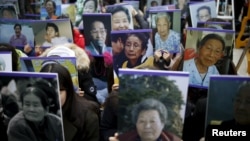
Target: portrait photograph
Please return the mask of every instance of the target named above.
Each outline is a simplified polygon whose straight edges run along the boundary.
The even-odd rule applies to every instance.
[[[77,26],[79,29],[83,29],[84,28],[83,25],[84,20],[83,22],[82,16],[83,14],[100,13],[101,9],[100,8],[99,0],[76,0],[75,4],[76,12],[75,23],[74,23],[76,28]]]
[[[206,117],[206,137],[211,137],[212,129],[216,129],[228,131],[230,130],[237,131],[245,131],[249,132],[250,127],[249,125],[250,121],[249,116],[250,112],[249,108],[250,102],[250,93],[249,95],[250,87],[250,78],[245,76],[239,76],[226,75],[222,76],[211,76],[209,89],[208,90],[207,108]],[[245,141],[247,138],[241,138]],[[236,137],[234,139],[242,139]],[[247,136],[249,140],[249,136]]]
[[[2,140],[6,136],[10,140],[45,140],[43,139],[51,140],[64,141],[64,133],[62,119],[62,112],[61,108],[59,84],[58,77],[56,73],[51,74],[47,73],[21,72],[0,72],[1,94],[1,98],[8,101],[8,103],[2,103],[1,105],[3,109],[0,114],[1,114],[1,127],[6,130],[1,136]]]
[[[106,52],[112,54],[112,50],[110,37],[111,27],[111,14],[109,13],[97,13],[95,14],[83,14],[84,26],[84,30],[86,49],[88,51],[92,54],[91,55],[97,56],[101,56]]]
[[[183,71],[190,72],[190,85],[195,85],[207,87],[209,86],[209,78],[212,74],[216,75],[223,74],[227,74],[229,70],[229,65],[227,61],[225,61],[225,57],[229,57],[231,55],[234,38],[234,30],[223,30],[204,28],[187,28],[187,35],[185,47],[184,56]]]
[[[41,0],[40,15],[40,19],[43,20],[51,19],[52,18],[53,20],[53,17],[50,17],[49,13],[52,11],[54,13],[55,17],[57,17],[61,15],[62,14],[62,10],[61,7],[62,3],[61,0],[49,0],[53,2],[52,3]],[[53,10],[52,8],[53,6]]]
[[[121,141],[141,139],[146,140],[156,140],[158,139],[165,140],[171,135],[175,137],[180,139],[182,136],[182,132],[184,121],[185,110],[187,97],[188,81],[189,73],[181,72],[170,72],[166,71],[154,70],[120,69],[119,72],[119,77],[120,81],[119,88],[119,96],[118,119],[118,126],[119,140]],[[146,125],[149,128],[145,128]]]
[[[28,44],[33,47],[34,45],[34,37],[35,37],[33,29],[30,25],[30,21],[26,20],[7,20],[1,19],[0,22],[0,41],[3,43],[7,43],[12,45],[18,48],[22,48],[27,44]],[[8,33],[10,34],[5,34]],[[19,38],[16,38],[17,37]]]
[[[1,51],[0,54],[0,71],[12,71],[12,56],[11,52],[9,52]]]
[[[69,19],[59,19],[57,20],[32,20],[34,21],[30,22],[30,25],[33,30],[35,38],[36,45],[40,45],[42,47],[49,47],[60,44],[67,43],[72,43],[73,41],[72,28]]]
[[[163,5],[162,4],[162,0],[148,0],[146,4],[147,6],[147,8],[159,6]]]
[[[124,31],[112,31],[111,34],[112,49],[113,61],[113,66],[116,73],[118,74],[118,69],[121,68],[142,68],[148,65],[149,64],[147,63],[152,64],[153,60],[153,47],[151,43],[151,39],[150,34],[151,36],[152,30],[150,29],[140,29],[142,30]]]
[[[18,15],[15,5],[8,4],[2,5],[4,4],[0,4],[0,18],[3,19],[18,19]]]
[[[150,25],[153,30],[153,39],[154,49],[155,51],[160,49],[165,50],[172,54],[175,53],[179,53],[181,48],[181,23],[181,11],[179,10],[159,10],[161,11],[155,10],[151,10],[153,11],[149,11],[152,20]]]
[[[74,57],[21,57],[20,60],[21,67],[21,71],[28,72],[40,72],[41,68],[47,64],[52,63],[58,63],[62,65],[68,69],[70,73],[74,86],[76,91],[78,91],[79,86],[78,79],[78,72],[76,66],[76,58]]]
[[[107,5],[106,8],[106,13],[111,13],[112,17],[111,19],[112,31],[119,30],[130,30],[134,29],[134,25],[132,11],[133,7],[131,5],[124,3],[119,3],[117,4],[111,5]]]
[[[204,22],[212,18],[216,18],[217,16],[216,12],[215,8],[216,10],[216,5],[214,0],[210,0],[212,1],[207,1],[194,3],[190,3],[189,8],[191,19],[192,26],[190,27],[197,27],[197,22],[202,21]]]

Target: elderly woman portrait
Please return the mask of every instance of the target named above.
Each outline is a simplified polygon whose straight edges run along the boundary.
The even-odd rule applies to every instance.
[[[165,12],[160,12],[156,14],[155,19],[156,27],[157,31],[154,38],[155,40],[155,49],[163,49],[168,51],[172,53],[176,53],[180,51],[180,34],[175,31],[171,29],[170,30],[171,24],[171,19],[169,14]]]
[[[145,59],[143,59],[144,54],[145,55],[147,49],[148,37],[144,34],[146,33],[139,32],[137,33],[128,33],[127,35],[127,39],[125,41],[124,52],[127,59],[127,61],[126,61],[122,64],[122,68],[133,68],[140,65],[140,64],[144,63]]]
[[[20,99],[22,107],[22,111],[18,113],[10,120],[9,125],[7,131],[8,139],[10,140],[21,141],[25,140],[26,141],[51,140],[63,141],[63,137],[61,120],[57,115],[49,113],[48,110],[50,105],[48,97],[44,90],[33,84],[28,84],[26,88],[23,88],[26,90],[21,91],[20,95]]]
[[[215,65],[219,59],[221,59],[223,52],[225,48],[225,42],[223,38],[219,35],[214,33],[210,33],[212,34],[208,34],[199,41],[197,45],[197,53],[194,58],[189,59],[184,61],[183,70],[184,71],[190,72],[190,84],[193,85],[206,86],[206,88],[209,84],[209,76],[213,74],[219,74],[219,73]]]
[[[111,20],[112,26],[112,30],[123,30],[132,29],[133,27],[131,29],[130,25],[131,21],[132,23],[130,14],[129,12],[129,9],[127,7],[123,6],[113,6],[115,7],[111,7],[107,9],[107,12],[112,14],[112,18]]]
[[[150,98],[149,99],[145,99],[136,105],[135,106],[132,110],[132,121],[134,124],[136,128],[135,130],[122,134],[118,137],[120,141],[126,141],[124,140],[134,141],[138,140],[143,141],[155,141],[159,140],[164,141],[180,141],[181,139],[172,133],[171,133],[167,131],[163,130],[168,118],[168,113],[167,109],[163,103],[158,100]]]

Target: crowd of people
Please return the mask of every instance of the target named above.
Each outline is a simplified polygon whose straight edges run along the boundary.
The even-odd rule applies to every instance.
[[[118,134],[117,115],[118,105],[119,85],[114,84],[114,75],[118,73],[118,68],[134,68],[138,69],[151,68],[162,70],[185,71],[190,72],[190,83],[205,86],[209,86],[209,75],[220,74],[215,65],[223,56],[223,52],[225,48],[225,41],[219,34],[209,34],[204,37],[198,42],[196,47],[198,53],[190,59],[184,61],[185,41],[185,36],[171,28],[174,23],[172,16],[165,12],[160,12],[156,14],[155,19],[150,19],[155,21],[155,33],[151,35],[145,32],[133,32],[137,30],[150,28],[150,24],[147,20],[147,13],[146,9],[147,1],[140,1],[139,9],[134,8],[130,9],[122,5],[113,6],[117,1],[108,0],[104,0],[100,3],[96,0],[70,0],[67,2],[76,4],[76,20],[74,24],[71,20],[71,26],[73,38],[72,42],[59,33],[65,29],[61,29],[52,20],[67,19],[70,17],[56,14],[56,2],[52,0],[46,0],[44,4],[47,14],[46,19],[49,20],[46,24],[43,44],[30,45],[22,31],[22,24],[17,22],[13,27],[15,34],[13,34],[7,43],[0,43],[0,53],[8,51],[12,53],[12,71],[21,71],[20,57],[76,57],[76,67],[78,72],[79,90],[75,91],[69,70],[65,67],[56,62],[45,64],[40,71],[44,73],[58,73],[60,101],[62,112],[63,124],[60,123],[55,110],[52,114],[47,112],[52,103],[49,100],[47,86],[43,87],[38,82],[26,86],[18,99],[14,97],[10,98],[16,107],[14,115],[8,116],[10,122],[4,123],[6,115],[5,111],[1,109],[6,107],[1,101],[6,96],[3,92],[5,86],[0,82],[0,136],[8,141],[28,140],[26,141],[55,140],[60,141],[64,139],[67,141],[109,141],[126,140],[133,141],[137,140],[142,141],[189,141],[190,137],[185,134],[196,135],[193,133],[203,127],[198,127],[189,132],[189,126],[196,121],[192,119],[193,114],[186,114],[187,122],[184,126],[183,133],[183,137],[179,137],[163,129],[168,119],[168,107],[155,99],[147,99],[140,102],[136,105],[132,112],[133,122],[136,129],[128,133]],[[106,93],[102,93],[98,88],[96,78],[90,73],[93,71],[91,67],[96,60],[92,58],[99,55],[104,57],[105,74],[108,78]],[[111,13],[110,25],[108,25],[102,20],[93,20],[89,28],[83,27],[84,23],[83,14],[100,13],[100,12]],[[182,21],[185,25],[189,20],[187,0],[176,0],[175,3],[176,8],[181,9]],[[199,21],[206,21],[212,18],[209,7],[204,6],[197,9],[196,16]],[[36,11],[32,7],[31,0],[20,3],[19,19],[25,19],[25,14],[21,11],[26,11],[30,13],[36,14]],[[0,13],[1,19],[15,18],[12,11],[6,12],[7,10],[1,8]],[[197,111],[191,106],[198,105],[197,100],[189,106],[189,100],[187,103],[186,111]],[[152,6],[169,4],[171,3],[167,0],[163,0],[161,4],[151,1]],[[88,37],[89,41],[85,40],[84,30],[88,30],[90,37]],[[64,137],[62,137],[59,128],[63,125]],[[154,131],[146,131],[145,126],[150,126]],[[193,141],[197,140],[204,136],[199,134]],[[0,71],[6,65],[0,62]],[[20,99],[21,106],[14,103]],[[110,60],[109,56],[104,53],[108,53],[114,57]],[[33,117],[30,111],[38,115]],[[249,119],[246,119],[245,123],[249,125]],[[23,51],[16,47],[23,46]],[[62,49],[55,52],[55,48],[60,48]],[[124,35],[122,31],[128,31]],[[52,105],[58,106],[58,102]],[[43,50],[42,46],[48,48]],[[53,55],[49,54],[54,50]],[[28,131],[24,134],[23,130]],[[109,34],[113,32],[112,36]]]

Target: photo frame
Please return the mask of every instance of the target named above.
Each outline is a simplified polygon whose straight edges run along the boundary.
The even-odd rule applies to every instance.
[[[124,69],[120,69],[119,72],[120,83],[119,86],[119,97],[118,120],[118,126],[119,140],[133,140],[133,137],[137,137],[141,135],[135,136],[130,135],[132,134],[135,128],[135,122],[137,121],[136,126],[138,126],[138,120],[137,120],[132,117],[137,117],[136,115],[134,116],[131,115],[133,110],[137,104],[146,99],[154,99],[158,100],[163,103],[167,110],[168,117],[168,121],[164,126],[163,130],[169,131],[174,134],[180,138],[182,137],[182,130],[184,121],[185,105],[187,96],[188,80],[188,73],[184,72],[173,72],[154,70],[150,70]],[[171,96],[171,91],[174,91],[175,99]],[[161,88],[163,82],[164,84],[164,88]],[[137,111],[139,117],[140,113],[141,115],[140,111]],[[156,92],[155,87],[159,88]],[[172,107],[178,107],[176,110]],[[176,101],[173,103],[169,101]],[[137,127],[137,131],[140,132],[138,128]],[[173,125],[177,123],[179,125]]]
[[[40,136],[31,136],[29,132],[23,132],[23,130],[33,129],[32,131],[39,130],[33,128],[30,124],[27,124],[27,121],[32,122],[41,122],[48,128],[44,129],[40,128],[39,131],[43,130],[44,135],[51,140],[60,140],[64,141],[64,135],[61,104],[60,100],[59,85],[58,77],[56,73],[45,73],[23,72],[0,72],[1,82],[8,91],[8,93],[1,93],[2,98],[12,100],[11,107],[10,109],[7,105],[3,105],[4,111],[8,111],[10,113],[5,113],[6,118],[10,119],[5,121],[8,126],[8,139],[16,140],[21,138],[34,140],[44,138]],[[28,112],[34,103],[36,103],[36,107],[33,111],[33,115]],[[44,103],[40,102],[48,99],[50,99],[50,102]],[[32,90],[37,94],[32,95],[30,94]],[[43,118],[47,120],[42,122]],[[42,107],[46,105],[48,107]],[[18,135],[22,133],[22,136]],[[30,106],[27,105],[30,104]]]

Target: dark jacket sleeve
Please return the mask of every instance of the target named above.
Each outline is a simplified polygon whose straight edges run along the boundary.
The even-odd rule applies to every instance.
[[[99,130],[99,119],[97,115],[97,114],[90,110],[88,110],[88,112],[86,114],[85,128],[86,133],[85,136],[86,134],[85,140],[88,141],[99,141],[99,135],[100,137]]]
[[[135,18],[138,23],[139,24],[141,29],[148,29],[149,27],[149,23],[145,20],[143,16],[139,14],[135,15]]]
[[[91,76],[90,72],[88,72],[78,71],[79,84],[79,88],[80,87],[83,92],[84,90],[84,96],[86,99],[94,101],[98,103],[96,96],[97,90],[97,89],[92,78],[92,74]]]
[[[108,137],[114,136],[114,133],[117,132],[117,120],[118,100],[118,96],[114,95],[110,95],[106,100],[105,106],[102,117],[100,128],[101,135],[103,140],[105,141],[109,141]]]

